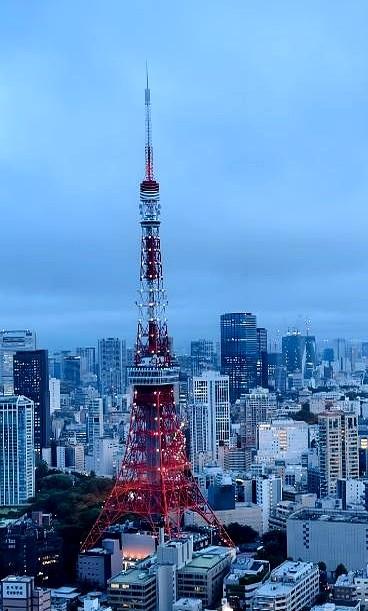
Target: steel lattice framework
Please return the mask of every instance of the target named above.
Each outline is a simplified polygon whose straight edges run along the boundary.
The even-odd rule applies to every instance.
[[[107,499],[97,520],[82,546],[82,550],[88,549],[98,542],[107,528],[125,516],[133,514],[148,523],[154,532],[162,524],[170,537],[180,533],[185,511],[192,511],[198,514],[217,531],[220,538],[225,544],[233,544],[202,494],[191,472],[185,449],[185,439],[175,403],[174,385],[178,380],[178,370],[173,364],[169,343],[165,311],[167,303],[163,280],[159,230],[160,222],[159,183],[154,179],[151,132],[150,91],[147,79],[145,94],[146,124],[145,177],[140,186],[140,222],[142,230],[140,278],[140,285],[138,301],[139,315],[134,367],[130,371],[130,381],[133,386],[133,401],[130,425],[125,454],[115,486]]]

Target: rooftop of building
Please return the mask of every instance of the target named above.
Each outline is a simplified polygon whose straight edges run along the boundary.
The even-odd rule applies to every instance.
[[[352,611],[352,609],[359,609],[360,605],[359,601],[336,601],[334,602],[329,602],[322,605],[316,605],[311,608],[311,611]]]
[[[312,570],[314,566],[313,563],[307,562],[287,560],[272,571],[271,576],[272,581],[293,582],[304,576]]]
[[[51,597],[54,598],[70,599],[73,600],[78,597],[79,597],[80,593],[78,592],[76,587],[62,586],[62,587],[51,589]]]
[[[9,575],[1,580],[2,582],[7,583],[11,582],[18,583],[29,583],[33,582],[34,578],[34,577],[23,575],[24,576],[19,576]]]
[[[298,510],[289,516],[288,520],[311,521],[315,521],[339,523],[368,524],[368,512],[358,512],[337,510],[339,511],[322,509],[320,510],[312,508],[303,508]]]
[[[88,550],[83,551],[80,555],[83,556],[102,555],[111,555],[112,551],[101,547],[95,547]]]
[[[0,396],[0,404],[13,404],[11,405],[24,404],[29,405],[33,404],[33,401],[22,395],[4,395]]]
[[[147,583],[153,579],[156,579],[156,576],[147,569],[137,568],[133,568],[126,571],[124,571],[115,576],[108,581],[110,588],[114,589],[114,584],[117,588],[121,584],[142,584]]]
[[[198,604],[202,601],[200,599],[192,598],[179,598],[174,605],[174,608],[180,607],[182,609],[188,609],[188,611],[192,610],[190,609],[196,610],[200,606],[202,606]]]
[[[340,587],[344,587],[353,585],[354,579],[354,573],[351,573],[347,574],[343,574],[338,576],[336,580],[334,585]]]
[[[285,596],[293,589],[294,585],[290,583],[272,582],[267,582],[258,588],[255,594],[255,598],[260,597],[273,598],[276,596]]]
[[[222,559],[227,553],[215,553],[210,551],[210,548],[206,548],[205,553],[202,552],[194,555],[193,559],[188,563],[180,569],[180,571],[189,572],[206,571],[216,566]]]
[[[164,545],[167,548],[178,548],[187,543],[192,537],[188,535],[188,537],[180,537],[165,542]]]
[[[269,572],[270,567],[268,561],[253,560],[255,559],[243,556],[237,558],[235,562],[231,566],[230,573],[225,578],[224,583],[227,585],[236,584],[240,583],[242,585],[250,585],[253,583],[258,583],[266,578]]]

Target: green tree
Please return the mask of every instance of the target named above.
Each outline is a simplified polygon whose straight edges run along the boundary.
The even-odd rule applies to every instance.
[[[238,523],[230,523],[226,528],[227,531],[233,542],[237,545],[245,544],[254,542],[257,537],[257,533],[250,527],[246,525],[242,525]]]
[[[335,574],[336,579],[341,575],[349,573],[348,572],[348,571],[344,565],[344,564],[341,563],[336,567]]]
[[[318,422],[318,418],[315,414],[311,413],[309,408],[309,404],[305,404],[299,412],[292,414],[291,413],[291,418],[297,421],[304,421],[308,424],[317,424]]]
[[[282,531],[276,530],[266,532],[262,537],[262,546],[257,554],[257,558],[270,561],[271,569],[273,569],[287,559],[287,546],[286,533]]]

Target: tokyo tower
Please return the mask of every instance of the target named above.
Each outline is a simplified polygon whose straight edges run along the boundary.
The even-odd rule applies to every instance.
[[[190,511],[199,514],[209,526],[213,527],[223,544],[233,545],[229,537],[202,494],[191,472],[185,449],[185,439],[175,403],[174,386],[178,381],[178,368],[174,365],[169,342],[165,310],[167,302],[163,281],[160,235],[160,207],[159,184],[154,178],[151,119],[150,91],[147,78],[145,93],[145,176],[140,186],[141,259],[140,264],[140,285],[137,304],[139,311],[139,317],[135,350],[135,365],[130,369],[129,377],[133,390],[133,401],[125,455],[114,487],[107,499],[100,514],[82,546],[82,550],[89,549],[99,541],[108,527],[126,517],[133,515],[149,525],[153,532],[157,532],[162,525],[170,538],[179,534],[183,524],[185,512]]]

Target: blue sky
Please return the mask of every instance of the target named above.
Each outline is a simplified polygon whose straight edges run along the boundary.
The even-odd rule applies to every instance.
[[[175,3],[167,1],[75,0],[52,1],[2,0],[0,7],[0,90],[1,328],[36,327],[42,346],[54,348],[94,342],[97,336],[120,335],[131,341],[135,331],[139,252],[138,189],[144,166],[144,69],[148,58],[153,106],[153,132],[156,172],[161,185],[163,250],[169,302],[169,327],[179,348],[192,338],[217,335],[219,315],[225,311],[248,310],[257,314],[259,324],[281,332],[310,318],[313,330],[320,338],[339,336],[368,338],[367,239],[368,167],[368,4],[362,1],[288,2],[234,0]]]

